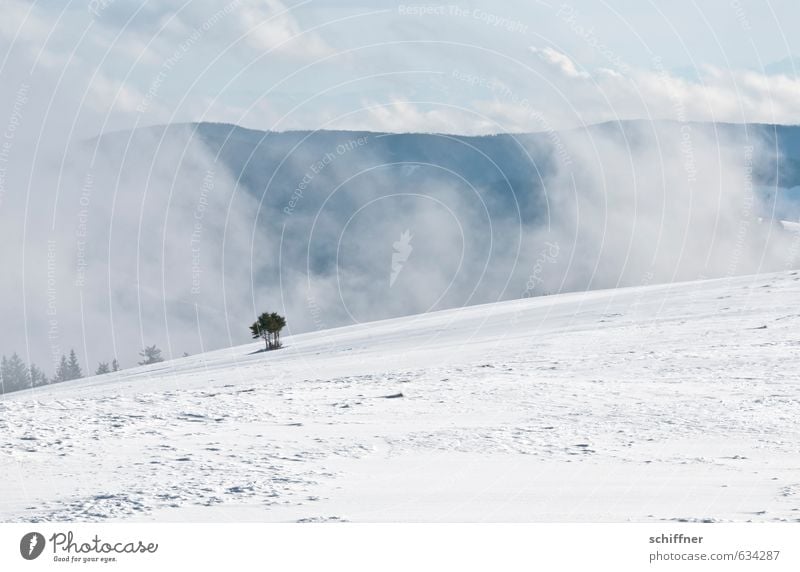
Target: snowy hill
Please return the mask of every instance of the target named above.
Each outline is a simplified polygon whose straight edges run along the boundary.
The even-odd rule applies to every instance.
[[[786,273],[560,295],[477,306],[292,336],[281,351],[259,353],[258,343],[6,396],[0,405],[2,521],[72,520],[441,521],[800,520],[798,371],[800,274]]]

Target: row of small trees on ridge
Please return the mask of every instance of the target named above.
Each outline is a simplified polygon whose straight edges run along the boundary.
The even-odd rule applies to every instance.
[[[50,378],[35,364],[28,365],[14,352],[9,359],[3,355],[0,362],[0,394],[83,378],[84,374],[75,351],[70,349],[69,355],[62,355],[54,375]],[[286,325],[286,318],[275,312],[265,312],[260,315],[250,328],[253,339],[263,339],[267,350],[282,348],[280,332]],[[144,347],[139,355],[143,358],[137,365],[147,365],[163,361],[161,350],[155,345]],[[119,371],[120,366],[116,358],[109,362],[100,362],[94,375],[101,375]]]
[[[84,374],[74,349],[67,355],[62,355],[53,376],[49,377],[37,365],[32,363],[28,366],[16,352],[9,357],[3,356],[0,360],[0,395],[16,391],[83,378]],[[143,359],[137,365],[145,365],[162,362],[161,350],[155,345],[144,347],[140,354]],[[101,375],[121,370],[118,359],[114,359],[110,362],[100,362],[94,375]]]

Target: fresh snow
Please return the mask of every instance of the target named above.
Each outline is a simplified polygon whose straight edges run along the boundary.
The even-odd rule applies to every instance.
[[[284,350],[263,353],[257,343],[6,396],[0,404],[0,520],[312,521],[800,521],[799,427],[800,274],[786,273],[550,296],[457,309],[286,337]]]

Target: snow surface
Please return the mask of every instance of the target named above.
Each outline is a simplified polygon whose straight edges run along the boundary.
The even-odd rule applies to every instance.
[[[283,350],[259,354],[257,343],[6,396],[0,406],[0,520],[319,521],[800,521],[799,427],[800,275],[787,273],[551,296],[459,309],[286,337]]]

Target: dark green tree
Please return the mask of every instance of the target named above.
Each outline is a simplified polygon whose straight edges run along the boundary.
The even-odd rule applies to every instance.
[[[110,372],[110,370],[109,366],[107,362],[100,362],[98,365],[95,375],[102,375],[106,374]]]
[[[276,313],[268,313],[264,312],[257,319],[250,327],[250,329],[253,339],[265,339],[266,350],[276,349],[281,347],[280,338],[280,331],[286,324],[285,318]]]
[[[253,339],[264,339],[267,350],[271,349],[271,335],[268,329],[268,314],[263,312],[250,327],[251,334]]]
[[[282,329],[286,326],[286,321],[284,317],[274,312],[270,314],[270,320],[269,320],[272,332],[274,339],[275,347],[279,349],[282,345],[280,339],[280,333]]]

